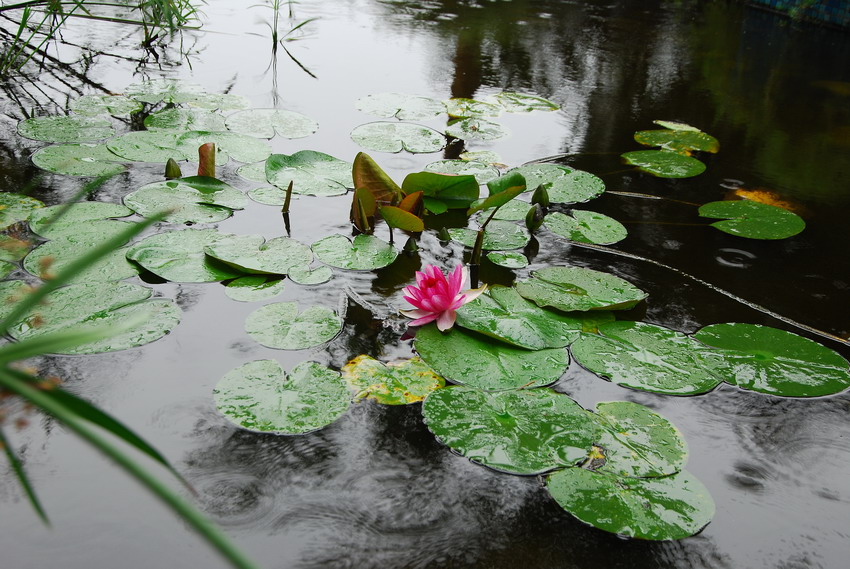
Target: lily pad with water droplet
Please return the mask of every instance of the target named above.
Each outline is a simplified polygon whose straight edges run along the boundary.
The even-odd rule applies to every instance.
[[[266,160],[272,153],[271,148],[267,142],[252,136],[231,132],[199,131],[189,131],[180,136],[178,143],[179,148],[193,161],[198,161],[198,148],[202,145],[208,143],[214,143],[216,148],[217,163],[222,164],[226,163],[229,157],[238,162],[251,163]]]
[[[581,267],[547,267],[531,273],[533,278],[517,282],[516,289],[524,297],[543,307],[552,307],[563,311],[610,310],[625,310],[633,307],[649,295],[626,281],[613,275]]]
[[[437,390],[430,394],[423,403],[423,417],[428,428],[440,442],[473,461],[500,471],[523,475],[533,475],[564,467],[571,467],[586,457],[596,437],[597,428],[584,409],[567,395],[546,389],[524,390],[490,393],[463,386],[453,386]]]
[[[411,123],[389,122],[379,121],[360,125],[351,131],[351,137],[354,142],[366,149],[381,152],[396,153],[404,150],[411,153],[428,153],[440,151],[446,145],[446,139],[443,134],[428,127]]]
[[[531,191],[542,185],[546,185],[550,200],[554,203],[580,203],[588,201],[602,194],[605,189],[605,184],[600,178],[587,172],[559,165],[541,163],[543,164],[531,164],[512,169],[507,174],[518,173],[525,177],[527,189]]]
[[[205,248],[206,254],[244,273],[255,273],[281,275],[286,275],[291,268],[309,265],[313,260],[313,254],[309,247],[294,239],[283,237],[274,238],[267,241],[260,235],[229,235],[216,240],[215,243]]]
[[[109,177],[122,172],[127,168],[121,163],[127,161],[109,150],[106,144],[67,144],[48,146],[40,149],[33,154],[31,159],[37,167],[53,173],[72,176],[91,177]]]
[[[403,405],[421,401],[432,391],[444,387],[445,381],[418,357],[396,362],[385,364],[367,355],[361,355],[348,362],[342,369],[342,377],[355,393],[358,399],[367,398],[386,405]]]
[[[37,209],[29,216],[29,226],[33,232],[45,238],[52,239],[63,235],[74,234],[78,235],[82,232],[86,232],[94,222],[129,216],[133,214],[132,210],[122,205],[114,203],[90,201],[76,202],[69,206],[63,205],[56,205]],[[126,229],[126,225],[119,223],[120,230]]]
[[[660,147],[664,150],[675,152],[680,154],[689,155],[691,151],[700,151],[714,153],[719,152],[719,143],[717,139],[703,132],[678,129],[666,129],[662,130],[649,130],[636,132],[634,138],[638,143],[648,146],[655,146]]]
[[[624,153],[621,156],[626,163],[637,166],[639,170],[658,177],[667,178],[686,178],[696,176],[704,172],[706,168],[705,164],[694,158],[673,152],[661,150],[643,150]]]
[[[558,104],[541,97],[527,94],[512,92],[504,92],[496,94],[493,98],[507,111],[512,112],[554,111],[560,108]]]
[[[473,175],[480,186],[499,177],[499,172],[498,168],[482,162],[463,160],[441,160],[427,164],[424,169],[425,171],[443,174],[460,175]]]
[[[487,141],[496,140],[506,136],[510,133],[505,127],[495,122],[476,117],[469,117],[450,122],[445,131],[446,135],[465,141]]]
[[[225,120],[221,114],[206,110],[198,109],[185,109],[173,107],[155,112],[147,116],[144,121],[144,126],[149,130],[155,131],[160,130],[185,132],[186,131],[226,131]]]
[[[333,276],[333,272],[331,268],[327,266],[319,266],[314,268],[306,266],[301,267],[294,267],[289,270],[288,277],[295,283],[301,285],[316,285],[324,283],[330,280]]]
[[[770,240],[787,238],[798,234],[805,229],[805,221],[796,214],[780,207],[749,200],[711,202],[699,207],[699,216],[713,218],[723,218],[723,220],[712,223],[711,226],[730,234],[746,238]]]
[[[271,298],[281,293],[285,287],[285,280],[279,277],[271,276],[249,275],[232,280],[225,287],[225,294],[231,299],[242,302],[251,302],[263,300]]]
[[[350,406],[350,395],[338,373],[314,362],[301,362],[287,375],[275,360],[256,360],[243,365],[231,371],[220,380],[213,391],[217,409],[230,421],[239,427],[256,432],[286,434],[302,434],[325,427],[340,418]]]
[[[509,221],[493,220],[487,226],[485,230],[482,248],[487,251],[498,250],[509,250],[523,248],[530,240],[530,235],[526,228]],[[451,228],[448,232],[452,239],[470,248],[474,246],[477,236],[477,230],[466,228]]]
[[[116,133],[110,121],[102,117],[78,116],[74,115],[68,116],[61,115],[57,116],[35,117],[21,121],[18,125],[18,133],[26,138],[57,143],[69,143],[92,142],[109,138]]]
[[[326,343],[338,335],[342,328],[342,319],[331,309],[321,306],[312,306],[300,313],[296,302],[280,302],[265,305],[248,316],[244,328],[254,340],[263,345],[272,348],[294,350],[310,348]]]
[[[359,111],[383,118],[396,118],[402,120],[421,120],[435,117],[446,112],[446,106],[440,101],[426,97],[399,93],[388,93],[369,94],[357,100],[355,106]]]
[[[547,480],[546,487],[555,500],[567,511],[580,520],[595,527],[618,535],[650,540],[672,540],[685,538],[697,533],[711,521],[715,511],[715,505],[708,491],[700,481],[686,471],[662,478],[636,479],[591,472],[582,468],[568,468],[550,475]]]
[[[789,332],[765,326],[740,323],[727,323],[707,326],[697,332],[694,337],[704,344],[721,350],[722,358],[716,365],[714,372],[727,382],[745,389],[779,396],[808,397],[829,395],[843,391],[850,387],[850,364],[838,353],[816,342]]]
[[[469,332],[455,327],[446,333],[440,332],[434,324],[429,324],[416,331],[414,347],[425,362],[439,374],[448,380],[475,388],[495,391],[546,386],[553,383],[559,379],[569,365],[569,356],[564,348],[550,348],[534,351],[515,347],[484,335]]]
[[[352,164],[323,153],[304,149],[291,155],[275,154],[266,159],[265,172],[265,177],[267,181],[281,188],[286,188],[292,183],[294,193],[321,196],[332,196],[345,194],[354,185],[352,177]]]
[[[516,199],[512,199],[497,210],[493,216],[493,220],[520,221],[524,220],[531,206],[530,203]],[[494,212],[491,211],[483,211],[476,216],[481,223]],[[475,202],[471,205],[475,206],[479,202]]]
[[[151,299],[152,289],[134,284],[97,282],[75,284],[60,288],[48,295],[45,302],[36,307],[8,330],[13,337],[22,340],[53,332],[72,331],[85,332],[89,329],[111,324],[121,326],[129,322],[134,323],[130,329],[108,338],[62,351],[67,354],[86,354],[122,350],[150,343],[166,334],[179,324],[181,311],[173,301],[166,299]]]
[[[58,236],[52,240],[44,243],[32,250],[24,260],[23,266],[26,271],[36,276],[45,277],[60,273],[64,268],[90,252],[92,248],[111,238],[116,231],[126,231],[127,223],[115,221],[116,227],[108,226],[101,235],[90,226],[96,226],[97,222],[88,224],[87,232],[77,235],[70,234]],[[83,271],[74,276],[73,282],[112,281],[119,281],[139,274],[139,267],[126,259],[127,247],[121,247],[110,252]]]
[[[107,114],[118,117],[128,117],[142,110],[144,106],[139,102],[122,95],[85,95],[70,102],[70,109],[81,115],[92,116]]]
[[[689,336],[679,332],[646,323],[619,321],[599,325],[600,336],[585,335],[571,346],[573,357],[584,367],[596,374],[619,385],[645,391],[674,395],[690,395],[708,392],[716,387],[723,379],[714,371],[721,363],[719,353]]]
[[[214,178],[198,176],[152,183],[126,195],[123,203],[142,216],[147,216],[166,211],[165,220],[172,223],[214,223],[229,218],[235,209],[243,209],[247,203],[247,198],[242,192],[223,182]]]
[[[192,160],[196,158],[197,149],[191,154],[188,149],[178,148],[178,141],[183,132],[161,131],[132,131],[114,138],[106,144],[108,150],[121,159],[138,162],[165,163],[170,158],[177,160]]]
[[[350,270],[375,270],[389,265],[398,257],[398,252],[392,245],[373,236],[363,234],[357,235],[352,242],[346,236],[337,234],[321,239],[312,245],[313,252],[320,261],[334,267]]]
[[[682,470],[687,460],[688,452],[686,441],[679,430],[669,420],[638,403],[624,401],[597,403],[596,413],[591,415],[600,427],[600,437],[597,442],[603,449],[605,463],[596,470],[620,476],[643,478],[668,476]]]
[[[612,244],[627,238],[627,229],[615,219],[595,212],[580,210],[572,210],[570,216],[557,212],[549,213],[544,220],[546,227],[555,233],[572,241],[596,244]]]
[[[232,94],[206,93],[201,86],[176,79],[165,78],[156,80],[144,81],[129,86],[126,90],[126,95],[138,101],[151,104],[163,103],[186,104],[199,108],[225,110],[243,109],[250,107],[250,102],[244,97]]]
[[[446,109],[450,117],[497,117],[502,113],[503,107],[499,105],[489,102],[466,98],[453,98],[445,101]]]
[[[237,278],[245,275],[206,256],[203,250],[230,234],[223,234],[213,229],[186,229],[152,235],[133,245],[127,253],[127,258],[139,264],[147,270],[164,279],[174,282],[213,282]]]
[[[44,203],[36,199],[24,195],[7,192],[0,192],[0,230],[5,229],[18,222],[26,220],[38,209],[44,207]]]
[[[529,263],[528,258],[521,253],[514,251],[494,251],[487,253],[486,257],[495,264],[510,269],[520,269],[526,267]]]
[[[497,339],[512,345],[533,350],[564,347],[576,340],[579,336],[582,327],[579,319],[545,310],[520,296],[513,288],[494,286],[489,291],[457,309],[457,325]]]
[[[298,112],[280,109],[250,109],[235,113],[226,118],[226,126],[232,132],[260,138],[271,139],[277,134],[284,138],[293,139],[306,137],[315,133],[318,129],[318,123],[312,119]]]

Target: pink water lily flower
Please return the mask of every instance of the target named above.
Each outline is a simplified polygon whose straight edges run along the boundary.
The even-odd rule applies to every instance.
[[[467,279],[467,269],[460,264],[446,277],[440,269],[433,265],[427,265],[422,272],[416,271],[416,286],[405,286],[405,299],[416,308],[412,310],[401,310],[402,314],[414,319],[409,325],[418,326],[435,321],[439,330],[446,331],[452,327],[456,319],[456,310],[461,306],[473,300],[487,289],[486,285],[476,289],[460,291]]]

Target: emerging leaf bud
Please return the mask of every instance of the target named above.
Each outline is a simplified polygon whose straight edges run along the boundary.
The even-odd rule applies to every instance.
[[[173,158],[169,158],[166,163],[165,170],[165,178],[171,180],[169,179],[182,178],[182,172],[179,165]]]
[[[545,217],[543,209],[539,203],[535,203],[529,210],[525,218],[525,222],[528,229],[532,233],[538,230],[541,226]]]
[[[548,208],[550,204],[550,200],[547,188],[545,184],[540,184],[535,190],[532,195],[531,200],[531,204],[538,204],[544,208]]]
[[[216,161],[215,155],[216,153],[215,143],[205,143],[199,147],[199,162],[198,175],[200,176],[215,177]]]

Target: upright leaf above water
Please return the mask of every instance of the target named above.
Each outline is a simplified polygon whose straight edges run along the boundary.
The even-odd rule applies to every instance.
[[[539,387],[551,384],[559,379],[569,364],[568,352],[562,348],[550,348],[534,351],[516,347],[486,336],[455,328],[446,333],[440,332],[434,324],[428,324],[417,331],[414,346],[420,357],[440,375],[451,381],[475,388],[489,390],[506,390]]]
[[[679,332],[646,323],[619,321],[599,325],[600,336],[585,335],[571,346],[573,357],[584,367],[596,374],[617,384],[640,390],[673,395],[688,395],[704,393],[715,388],[722,380],[716,373],[720,358],[717,352],[686,335]]]
[[[700,217],[717,218],[723,218],[723,220],[712,223],[711,226],[733,235],[755,239],[784,239],[798,234],[805,229],[805,223],[803,219],[794,213],[780,207],[749,200],[735,200],[711,202],[700,207],[699,212]]]
[[[403,199],[404,193],[401,189],[368,154],[359,151],[352,164],[352,176],[355,189],[363,189],[368,190],[376,202],[382,205],[395,205]]]
[[[715,365],[714,372],[727,382],[745,389],[779,396],[806,397],[830,395],[846,390],[850,385],[850,363],[833,350],[808,339],[786,331],[764,326],[740,323],[707,325],[695,334],[696,339],[721,351],[722,359]]]
[[[621,310],[631,308],[649,295],[626,281],[613,275],[581,267],[547,267],[533,272],[531,279],[516,282],[516,289],[524,297],[533,301],[540,306],[549,306],[566,312],[590,310]]]
[[[432,392],[423,402],[423,418],[430,431],[444,444],[473,461],[500,471],[524,475],[537,474],[560,468],[573,466],[587,456],[597,433],[596,425],[576,402],[566,395],[546,389],[510,391],[490,393],[463,386],[452,386]]]
[[[715,511],[715,505],[708,491],[700,481],[686,471],[662,478],[638,479],[591,472],[582,468],[568,468],[550,475],[546,484],[547,489],[559,505],[578,519],[595,527],[618,535],[650,540],[672,540],[685,538],[697,533],[711,521]]]
[[[434,212],[434,204],[440,204],[440,210],[451,209],[465,209],[479,197],[479,186],[474,176],[466,175],[450,175],[427,172],[409,173],[405,178],[402,185],[402,189],[405,194],[410,194],[422,190],[424,197],[425,207]]]
[[[286,434],[301,434],[313,431],[329,425],[341,417],[350,406],[350,396],[338,373],[314,362],[301,362],[287,375],[275,360],[256,360],[243,365],[226,374],[217,384],[213,392],[217,408],[229,421],[242,428],[253,431]]]

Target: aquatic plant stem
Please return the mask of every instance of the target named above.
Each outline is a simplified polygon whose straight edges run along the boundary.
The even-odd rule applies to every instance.
[[[192,527],[227,560],[235,567],[242,569],[260,569],[257,565],[232,544],[228,537],[222,532],[197,509],[173,491],[147,470],[123,452],[71,414],[61,405],[35,387],[17,378],[7,369],[1,369],[0,374],[0,385],[50,414],[66,427],[112,460],[154,494]]]
[[[23,488],[32,506],[45,525],[50,526],[50,522],[25,472],[22,464],[11,447],[1,427],[0,429],[0,444],[19,482]]]
[[[729,298],[792,326],[829,340],[835,341],[850,347],[850,339],[843,338],[791,319],[762,306],[747,300],[698,277],[692,275],[674,267],[655,260],[638,255],[621,251],[600,245],[576,242],[571,242],[572,245],[595,250],[652,264],[671,271],[711,289]]]

